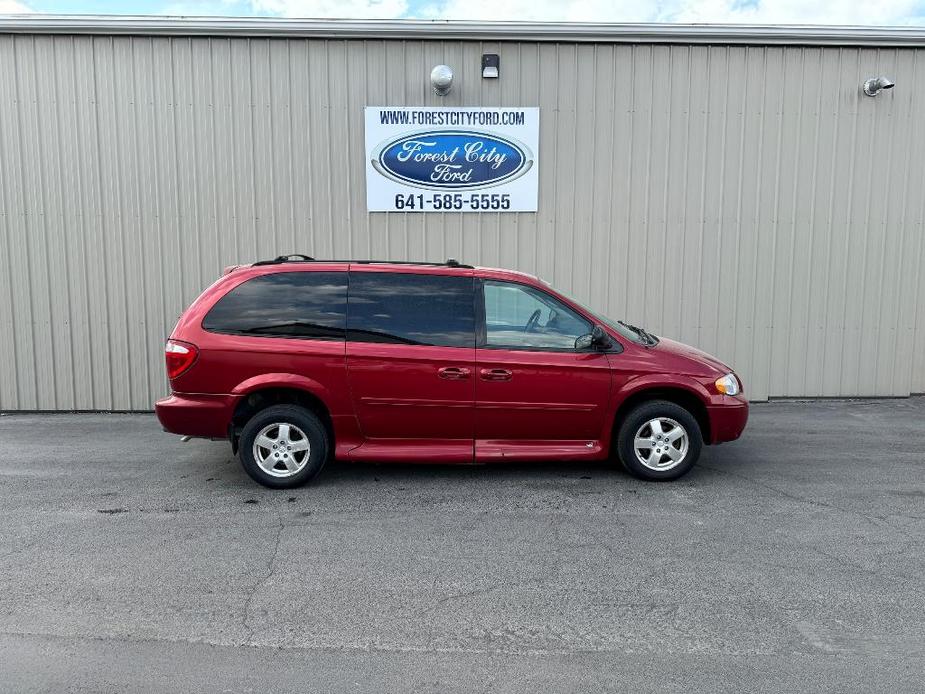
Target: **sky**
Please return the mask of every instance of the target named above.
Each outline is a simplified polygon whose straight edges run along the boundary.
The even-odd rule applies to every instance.
[[[392,18],[616,22],[884,25],[908,25],[925,26],[925,0],[524,0],[0,0],[0,13],[111,14],[259,16],[317,18]]]

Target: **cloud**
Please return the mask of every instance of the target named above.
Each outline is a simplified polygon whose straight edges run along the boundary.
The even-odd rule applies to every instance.
[[[875,3],[864,3],[853,0],[763,0],[749,3],[733,0],[681,0],[671,21],[691,22],[777,24],[893,25],[907,23],[922,13],[920,0],[881,0]]]
[[[33,13],[34,11],[24,4],[15,0],[0,0],[0,14],[22,14]]]
[[[408,10],[408,0],[251,0],[250,5],[255,14],[266,14],[289,17],[312,18],[396,18],[404,16]]]
[[[250,13],[249,3],[242,3],[237,0],[177,0],[157,10],[158,14],[174,16],[232,16]]]
[[[606,22],[640,22],[653,21],[658,12],[658,8],[638,0],[440,0],[423,7],[422,14],[426,18],[513,21]]]
[[[862,3],[857,0],[663,0],[659,3],[642,0],[451,0],[433,0],[422,9],[423,16],[436,19],[520,20],[539,21],[719,23],[878,25],[920,23],[925,19],[922,0],[881,0],[875,3]]]
[[[380,19],[409,18],[492,21],[616,22],[788,24],[869,25],[925,25],[925,0],[877,0],[865,4],[857,0],[159,0],[164,4],[147,9],[160,14],[183,15],[241,15],[309,18]],[[36,12],[19,0],[0,0],[0,15]],[[119,7],[125,12],[133,11],[130,0]]]

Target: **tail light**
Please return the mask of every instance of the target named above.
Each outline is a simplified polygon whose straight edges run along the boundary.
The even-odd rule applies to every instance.
[[[168,378],[172,380],[178,377],[188,370],[193,364],[198,356],[198,349],[194,344],[173,340],[168,340],[165,347],[166,366]]]

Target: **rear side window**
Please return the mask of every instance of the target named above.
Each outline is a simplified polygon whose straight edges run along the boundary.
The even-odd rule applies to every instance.
[[[347,272],[289,272],[264,275],[248,280],[234,288],[219,300],[204,318],[202,325],[205,330],[214,332],[246,335],[325,339],[344,339],[346,326]]]
[[[474,347],[474,280],[470,277],[367,272],[351,273],[348,326],[348,339],[355,341],[459,347]]]

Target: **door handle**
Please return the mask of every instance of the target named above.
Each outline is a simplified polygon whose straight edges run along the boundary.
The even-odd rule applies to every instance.
[[[438,370],[438,376],[441,378],[451,380],[461,380],[468,379],[471,373],[470,369],[458,367],[443,367]]]
[[[511,371],[504,369],[497,368],[495,369],[481,369],[480,374],[482,380],[493,381],[510,381],[513,375]]]

